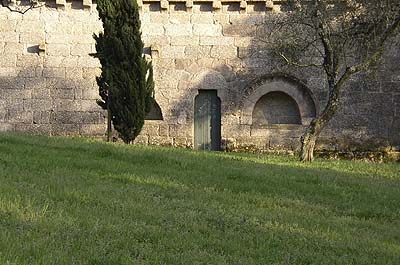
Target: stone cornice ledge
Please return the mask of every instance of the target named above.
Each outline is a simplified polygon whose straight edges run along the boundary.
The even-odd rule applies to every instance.
[[[54,1],[48,0],[37,0],[36,3],[37,1],[39,5],[46,3],[46,6],[48,3],[51,7],[52,6],[55,4],[57,8],[61,8],[64,9],[67,5],[67,0],[52,0]],[[81,2],[83,8],[92,8],[94,0],[80,0],[75,2]],[[3,2],[3,5],[9,6],[11,7],[15,5],[19,2],[22,2],[18,0],[0,0],[1,1]]]
[[[237,2],[240,3],[240,7],[244,10],[247,6],[247,3],[261,2],[265,3],[266,8],[270,9],[274,9],[274,6],[279,5],[288,0],[248,0],[250,1],[244,0],[170,0],[172,1],[166,0],[137,0],[138,6],[142,7],[144,3],[159,2],[162,9],[168,9],[170,3],[185,3],[187,8],[191,8],[194,3],[212,3],[213,9],[219,9],[222,7],[222,3],[233,3]],[[45,3],[51,5],[49,6],[54,6],[61,9],[65,9],[71,1],[63,0],[38,0],[37,3]],[[77,0],[73,2],[79,2],[82,4],[82,8],[87,8],[91,9],[96,0]],[[6,5],[10,6],[14,5],[21,1],[15,0],[0,0]]]

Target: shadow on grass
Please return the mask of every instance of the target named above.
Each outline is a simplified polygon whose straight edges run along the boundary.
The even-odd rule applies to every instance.
[[[64,246],[66,253],[73,257],[98,251],[104,255],[98,259],[124,263],[110,253],[116,249],[126,249],[119,254],[131,261],[143,259],[150,263],[159,261],[183,264],[196,258],[216,264],[221,264],[241,260],[247,264],[288,263],[311,263],[348,262],[349,256],[359,264],[368,264],[374,256],[382,257],[382,263],[390,264],[399,255],[400,233],[395,229],[399,224],[399,181],[386,177],[399,169],[397,165],[367,165],[378,173],[372,179],[364,168],[367,164],[342,162],[344,169],[340,171],[340,164],[331,168],[322,161],[309,165],[300,164],[288,157],[270,156],[266,157],[242,154],[208,153],[178,149],[107,144],[85,140],[9,135],[0,135],[0,180],[3,184],[0,188],[2,201],[9,201],[19,195],[22,201],[32,201],[40,210],[43,203],[48,203],[50,209],[45,219],[33,224],[32,240],[44,236],[40,229],[52,231],[50,237],[58,247],[62,247],[55,236],[64,235],[63,241],[76,244],[83,244],[81,248]],[[26,240],[29,235],[18,234],[18,219],[14,225],[2,223],[6,228],[12,231],[14,237]],[[140,246],[132,253],[141,253],[141,257],[128,255],[130,241]],[[43,241],[39,247],[44,249],[49,246]],[[379,167],[386,167],[393,172],[388,173]],[[95,249],[85,246],[86,239]],[[353,166],[358,173],[349,173]]]

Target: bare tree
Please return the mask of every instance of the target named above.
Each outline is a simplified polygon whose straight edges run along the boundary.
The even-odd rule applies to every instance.
[[[400,0],[288,0],[287,6],[289,11],[280,15],[274,31],[270,34],[268,43],[273,43],[273,50],[288,64],[294,67],[310,67],[323,70],[323,77],[327,82],[327,103],[321,112],[310,124],[301,138],[301,149],[300,160],[305,161],[312,161],[316,141],[321,132],[337,111],[342,91],[347,82],[353,75],[362,71],[373,70],[381,61],[386,44],[400,34]]]
[[[24,14],[30,10],[32,9],[41,7],[45,5],[45,3],[40,4],[39,1],[40,0],[20,0],[16,1],[4,0],[0,0],[0,5],[7,8],[8,9],[12,12],[21,13],[19,14]]]

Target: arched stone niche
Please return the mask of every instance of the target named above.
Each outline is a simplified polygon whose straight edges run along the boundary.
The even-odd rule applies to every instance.
[[[256,112],[263,106],[276,105],[270,109],[276,112],[283,111],[288,113],[286,114],[292,113],[293,117],[286,117],[286,121],[292,121],[288,124],[308,125],[312,119],[316,117],[316,107],[311,93],[307,87],[298,81],[282,76],[273,76],[271,77],[267,77],[257,81],[251,89],[250,95],[244,100],[241,116],[241,124],[251,125],[255,126],[260,125],[267,125],[268,121],[264,124],[260,124],[259,120],[253,120],[253,114],[255,115],[254,118],[259,119]],[[270,117],[275,114],[270,112],[269,117],[273,122],[269,124],[285,124],[285,122],[276,122],[276,119]],[[279,108],[279,103],[288,105]],[[280,113],[276,113],[276,115],[287,115]]]
[[[252,117],[252,126],[260,126],[282,124],[301,124],[301,117],[298,105],[294,99],[285,93],[280,91],[273,91],[275,92],[270,92],[262,96],[257,102],[253,110]]]

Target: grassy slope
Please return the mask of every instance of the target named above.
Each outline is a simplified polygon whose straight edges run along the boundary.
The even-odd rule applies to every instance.
[[[23,264],[400,264],[400,164],[370,164],[358,162],[320,160],[312,164],[301,164],[288,157],[219,153],[207,153],[165,148],[126,146],[93,142],[88,140],[7,135],[1,134],[0,139],[0,263]]]

